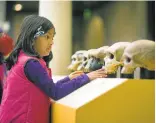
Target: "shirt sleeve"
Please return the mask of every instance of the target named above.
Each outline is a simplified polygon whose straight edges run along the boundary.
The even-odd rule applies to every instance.
[[[64,79],[57,81],[57,83],[54,83],[52,78],[50,78],[50,77],[46,71],[39,62],[39,61],[32,59],[29,59],[25,65],[24,70],[26,77],[38,87],[47,95],[51,98],[55,100],[57,100],[63,97],[64,97],[77,89],[86,84],[90,81],[87,75],[85,74],[78,76],[78,77],[71,80],[70,81],[69,77],[65,77]]]

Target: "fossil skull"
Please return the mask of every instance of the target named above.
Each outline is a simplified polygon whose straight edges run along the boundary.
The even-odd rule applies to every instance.
[[[155,43],[154,41],[146,40],[138,40],[133,42],[127,47],[126,48],[124,52],[122,60],[123,59],[124,66],[121,71],[121,73],[128,74],[133,73],[134,70],[138,67],[142,67],[152,71],[155,70]]]
[[[84,53],[88,52],[84,50],[79,50],[81,51],[74,52],[76,53],[72,55],[71,59],[71,63],[68,67],[69,70],[72,71],[76,71],[78,67],[83,61],[83,57]]]
[[[86,51],[83,55],[82,62],[78,67],[77,70],[80,70],[85,72],[85,66],[87,65],[89,57],[88,55],[89,55],[90,50]]]
[[[92,71],[102,68],[103,64],[104,64],[103,59],[106,55],[106,52],[105,52],[108,47],[109,46],[104,46],[97,49],[94,49],[90,50],[89,55],[89,59],[87,64],[85,68],[85,70],[89,72]]]
[[[105,65],[103,67],[108,73],[109,74],[115,73],[117,71],[118,67],[123,65],[124,64],[120,61],[122,56],[125,49],[130,43],[131,42],[118,42],[114,44],[107,49],[106,50],[106,57],[104,59]]]

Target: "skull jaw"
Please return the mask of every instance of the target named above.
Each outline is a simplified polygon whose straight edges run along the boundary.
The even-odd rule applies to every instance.
[[[88,66],[84,68],[84,72],[91,72],[90,67]]]
[[[84,72],[91,72],[90,65],[91,67],[92,59],[89,59],[87,62],[87,63],[84,68]]]
[[[68,70],[72,71],[76,71],[78,66],[79,66],[80,62],[78,62],[74,64],[70,64],[68,67]]]
[[[123,66],[123,63],[119,62],[114,62],[116,63],[111,63],[104,66],[102,68],[106,70],[107,74],[112,74],[116,73],[117,70],[119,66]]]
[[[108,67],[104,66],[101,68],[104,69],[107,73],[108,74],[115,74],[117,70],[117,68],[106,66]]]
[[[88,62],[88,60],[81,62],[77,68],[77,70],[79,70],[85,72],[85,68]]]
[[[121,71],[122,74],[133,74],[133,73],[136,68],[132,67],[123,67]]]
[[[80,64],[77,68],[78,71],[84,71],[84,67],[83,64]]]

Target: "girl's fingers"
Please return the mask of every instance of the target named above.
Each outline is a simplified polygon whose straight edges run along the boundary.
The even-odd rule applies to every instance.
[[[101,68],[101,69],[96,70],[97,72],[100,71],[105,71],[105,70]]]
[[[98,76],[102,78],[105,77],[107,77],[107,74],[102,74],[104,73],[100,74],[96,74],[96,76]]]
[[[85,72],[82,71],[76,71],[70,74],[74,75],[77,74],[81,74]]]
[[[104,71],[100,71],[102,72],[97,72],[94,74],[108,74]]]

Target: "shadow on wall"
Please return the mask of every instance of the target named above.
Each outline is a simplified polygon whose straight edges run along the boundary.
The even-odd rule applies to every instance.
[[[96,15],[94,15],[89,22],[86,29],[86,34],[84,38],[85,38],[84,42],[86,49],[91,49],[98,48],[102,46],[103,46],[104,42],[104,21],[100,16]]]

